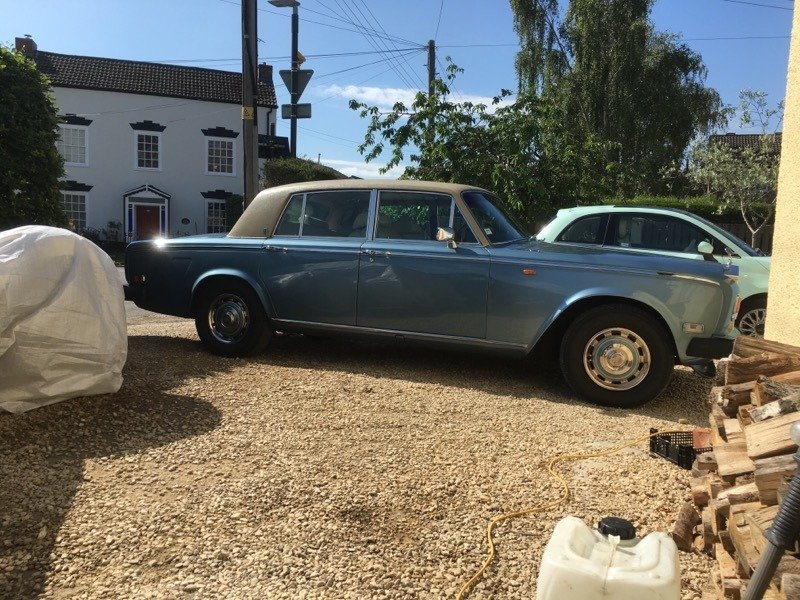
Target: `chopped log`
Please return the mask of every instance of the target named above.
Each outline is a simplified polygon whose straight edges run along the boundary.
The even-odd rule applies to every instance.
[[[718,536],[720,542],[726,550],[731,556],[734,556],[736,551],[731,538],[729,531],[726,529],[720,529]]]
[[[800,370],[779,374],[772,377],[773,381],[781,383],[796,385],[800,385]]]
[[[738,419],[742,427],[746,426],[752,423],[752,419],[750,416],[750,410],[752,410],[754,406],[753,404],[746,404],[739,407],[737,411]]]
[[[716,476],[709,479],[709,483],[710,497],[713,499],[718,497],[720,492],[729,487],[731,487],[728,483],[717,476]]]
[[[787,600],[800,600],[800,575],[797,575],[789,573],[784,573],[781,578],[781,590]]]
[[[770,527],[778,511],[778,506],[769,506],[745,512],[745,521],[749,527],[752,541],[759,553],[763,552],[767,542],[764,536],[765,531]]]
[[[734,343],[733,354],[742,358],[747,358],[765,352],[770,352],[782,354],[795,354],[800,355],[800,347],[772,341],[761,338],[742,336],[738,336]]]
[[[754,473],[752,472],[741,475],[737,476],[734,481],[734,486],[740,486],[745,484],[754,482]]]
[[[759,498],[758,489],[755,483],[753,482],[732,487],[723,491],[718,495],[718,499],[727,499],[731,506],[747,503],[758,502]]]
[[[766,403],[752,409],[749,414],[753,422],[759,422],[786,414],[792,413],[797,411],[797,402],[791,396]]]
[[[759,398],[759,404],[762,405],[775,400],[790,397],[796,398],[800,390],[800,386],[795,383],[782,381],[778,380],[779,375],[774,378],[766,377],[761,377],[757,378],[756,388]],[[794,375],[790,373],[785,375]]]
[[[692,543],[692,547],[695,552],[699,554],[707,551],[709,547],[706,541],[706,538],[701,534],[695,536]]]
[[[783,579],[784,575],[788,574],[800,576],[800,560],[786,553],[781,559],[776,569],[772,582],[775,585],[779,585]]]
[[[687,552],[692,550],[693,544],[693,531],[695,526],[701,522],[701,518],[691,503],[684,503],[679,513],[672,532],[672,537],[676,544],[679,550]]]
[[[749,357],[730,361],[726,374],[726,384],[736,384],[756,380],[760,375],[771,376],[794,371],[800,369],[800,354],[780,354],[772,352],[764,352]]]
[[[742,426],[736,418],[725,419],[723,423],[723,427],[726,439],[729,442],[733,442],[742,440],[744,435]]]
[[[736,562],[732,556],[727,552],[721,543],[716,543],[714,546],[714,552],[720,574],[723,579],[731,579],[736,578],[737,570]]]
[[[798,448],[789,436],[789,426],[800,419],[800,413],[795,412],[750,425],[744,429],[747,445],[748,456],[752,459],[773,456],[792,452]]]
[[[790,477],[796,472],[797,465],[792,454],[758,459],[754,461],[755,465],[755,483],[759,490],[759,497],[762,504],[767,505],[773,505],[777,504],[777,492],[779,485],[783,482],[785,478]]]
[[[730,511],[730,501],[726,498],[715,498],[710,500],[708,506],[716,515],[719,523],[720,523],[719,530],[724,530],[724,520],[728,518]]]
[[[710,477],[706,475],[701,477],[691,479],[690,481],[693,503],[699,507],[705,507],[710,499],[710,489],[709,485]]]
[[[714,444],[713,452],[718,464],[718,473],[722,477],[736,476],[753,471],[755,467],[752,461],[748,455],[748,444],[743,440],[734,442]]]
[[[735,557],[742,568],[746,576],[749,577],[756,565],[760,556],[758,549],[753,544],[749,526],[745,521],[744,514],[748,509],[758,508],[760,503],[747,503],[749,504],[731,505],[731,514],[728,523],[728,531],[736,551]]]
[[[698,455],[697,456],[693,464],[693,468],[703,472],[706,474],[717,470],[718,466],[712,450]]]
[[[701,516],[701,530],[705,548],[711,548],[716,540],[715,522],[714,513],[707,507],[703,509]]]
[[[714,414],[714,406],[719,407],[722,412],[728,417],[735,417],[738,406],[749,403],[751,392],[756,388],[756,381],[747,381],[742,383],[711,388],[710,399],[712,406],[712,414]]]
[[[745,588],[745,583],[738,578],[733,578],[729,579],[721,579],[721,591],[723,599],[728,600],[741,600],[742,594]]]

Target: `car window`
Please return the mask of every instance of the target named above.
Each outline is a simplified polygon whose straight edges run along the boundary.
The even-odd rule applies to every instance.
[[[491,195],[476,191],[463,192],[462,197],[490,243],[494,244],[507,242],[523,238],[522,229],[515,223],[513,219],[503,208],[502,204],[498,199]]]
[[[569,225],[558,237],[556,241],[562,242],[592,244],[602,244],[604,240],[606,217],[605,215],[593,215],[578,219]]]
[[[457,210],[450,195],[419,192],[407,192],[381,191],[379,197],[375,238],[381,239],[435,241],[438,227],[451,227]],[[468,227],[465,228],[473,241],[474,237]]]
[[[296,194],[291,197],[277,226],[274,235],[279,236],[295,236],[299,235],[303,201],[303,194]]]
[[[304,196],[299,194],[291,198],[276,229],[275,235],[286,236],[319,237],[366,237],[367,217],[371,192],[367,190],[351,191],[321,192],[309,193]]]
[[[705,240],[713,243],[716,239],[698,227],[681,219],[665,215],[651,214],[620,214],[617,218],[612,231],[612,244],[617,246],[653,250],[667,252],[676,252],[697,253],[697,247],[700,242]]]

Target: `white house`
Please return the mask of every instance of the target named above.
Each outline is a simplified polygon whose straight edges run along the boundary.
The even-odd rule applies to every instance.
[[[244,194],[241,110],[241,74],[228,71],[115,59],[58,54],[38,50],[35,41],[28,37],[16,39],[16,48],[34,60],[41,72],[50,77],[61,120],[59,150],[65,160],[64,206],[75,230],[106,229],[111,221],[121,224],[120,238],[130,240],[158,236],[174,236],[226,231],[226,199],[233,194]],[[272,79],[272,66],[259,65],[257,122],[261,142],[274,141],[277,104]]]

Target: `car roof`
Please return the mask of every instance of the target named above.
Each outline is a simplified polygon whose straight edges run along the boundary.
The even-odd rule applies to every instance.
[[[575,215],[584,215],[611,212],[640,212],[655,213],[678,214],[691,217],[696,217],[696,215],[686,210],[669,207],[645,206],[637,206],[595,205],[589,206],[581,206],[565,208],[558,211],[558,215],[561,216],[568,214]]]
[[[440,193],[458,196],[465,191],[487,191],[477,187],[461,184],[414,180],[368,179],[337,179],[289,184],[265,189],[256,196],[228,234],[231,237],[265,237],[265,231],[271,234],[290,196],[294,194],[321,191],[352,190],[371,190],[376,188],[380,190],[413,191]]]

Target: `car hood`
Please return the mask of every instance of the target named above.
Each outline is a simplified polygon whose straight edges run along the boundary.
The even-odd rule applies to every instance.
[[[715,261],[708,261],[651,254],[635,253],[605,247],[543,242],[534,238],[530,238],[490,247],[490,252],[494,258],[515,259],[521,262],[556,262],[590,266],[596,268],[610,268],[642,270],[709,277],[715,279],[723,279],[728,272],[727,266]]]

